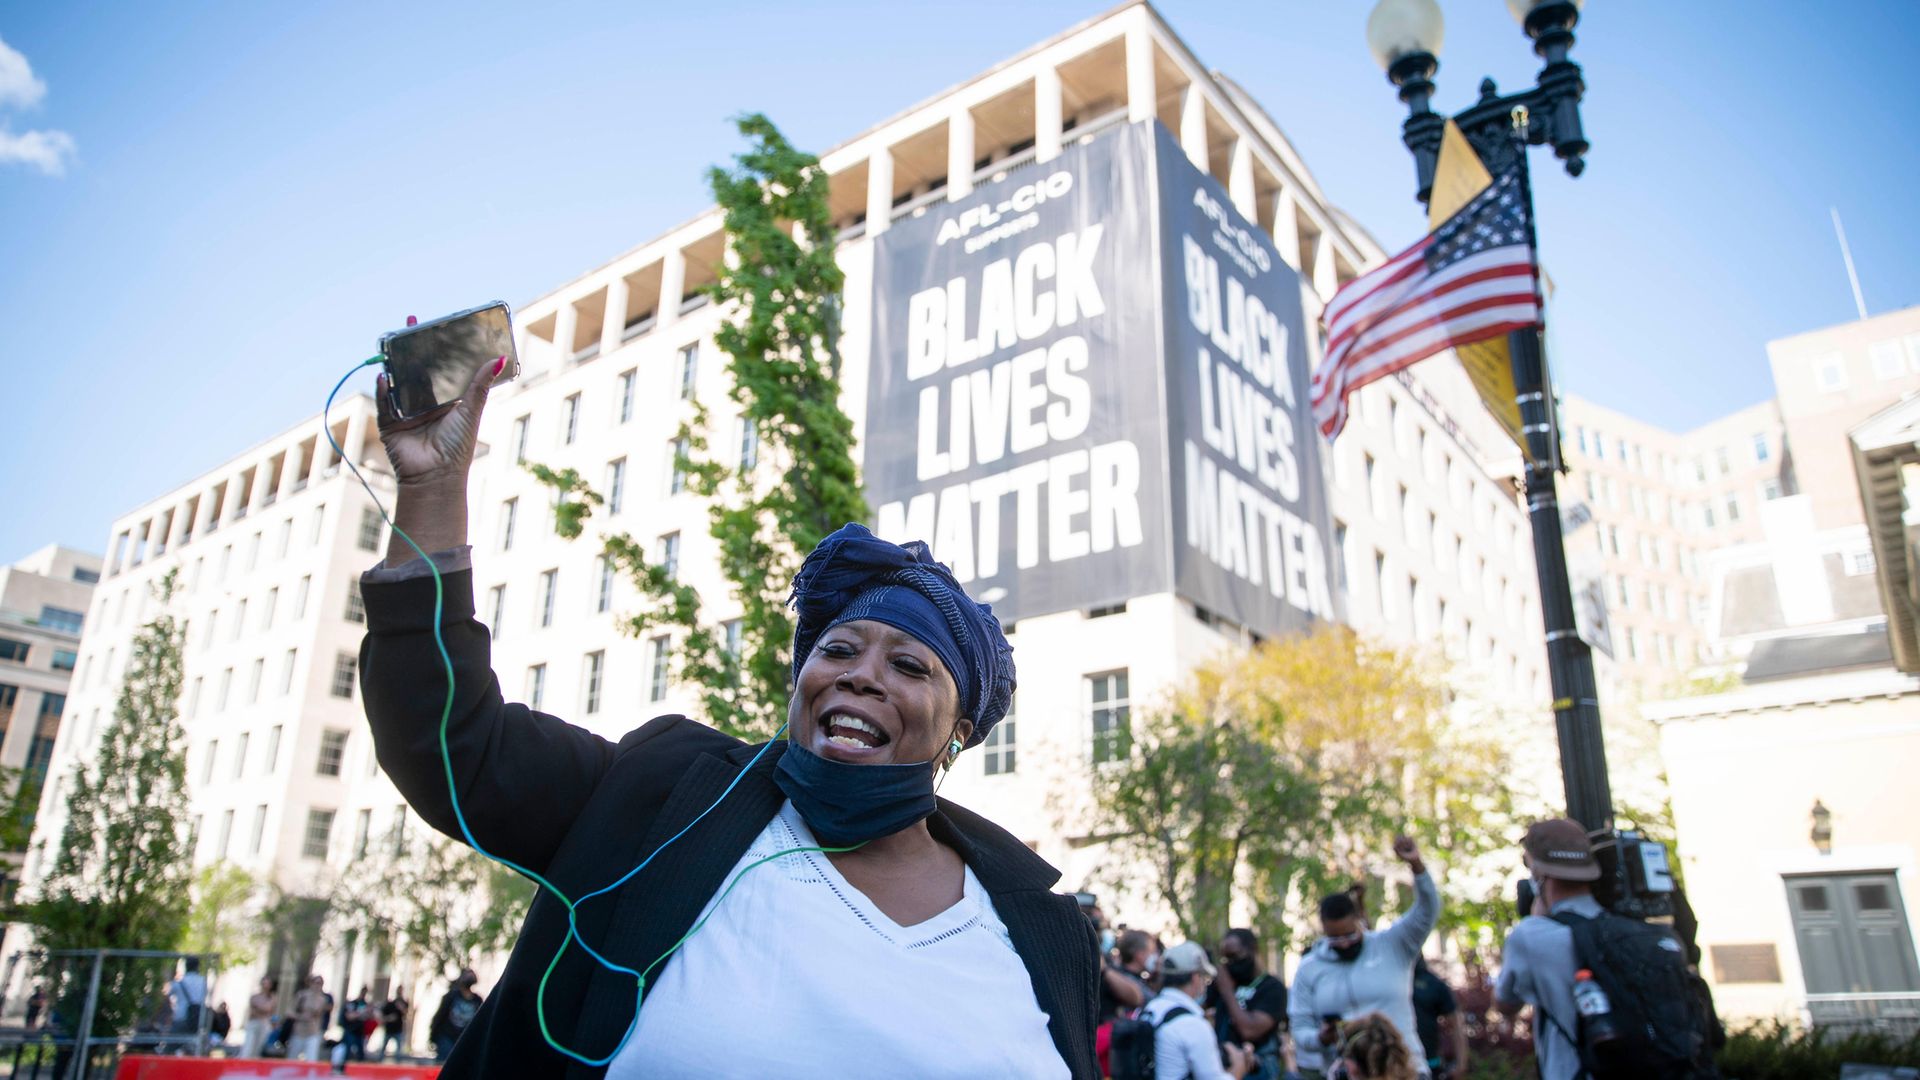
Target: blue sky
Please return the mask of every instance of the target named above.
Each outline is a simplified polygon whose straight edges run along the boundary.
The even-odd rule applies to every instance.
[[[54,541],[98,550],[112,518],[316,411],[332,381],[408,313],[438,314],[488,299],[529,300],[706,206],[701,170],[737,148],[728,116],[765,110],[801,145],[820,150],[1103,9],[1093,3],[979,0],[942,6],[874,2],[680,5],[329,4],[13,5],[0,11],[0,39],[27,61],[39,93],[0,50],[0,340],[9,422],[0,428],[0,561]],[[1588,71],[1589,171],[1575,182],[1542,153],[1534,158],[1543,252],[1558,285],[1554,333],[1561,386],[1679,430],[1771,395],[1763,342],[1854,316],[1826,207],[1842,210],[1872,312],[1920,303],[1919,216],[1910,192],[1920,161],[1905,75],[1920,18],[1916,4],[1673,4],[1611,0],[1590,6],[1574,55]],[[1233,76],[1270,108],[1331,197],[1391,248],[1412,242],[1423,225],[1398,127],[1404,111],[1363,47],[1367,4],[1342,0],[1165,0],[1160,9],[1204,62]],[[1539,66],[1499,0],[1442,0],[1448,24],[1436,105],[1465,108],[1482,74],[1515,88]]]

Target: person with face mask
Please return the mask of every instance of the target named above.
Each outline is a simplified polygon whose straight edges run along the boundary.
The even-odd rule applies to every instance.
[[[1394,854],[1414,872],[1414,907],[1386,930],[1369,931],[1350,892],[1335,893],[1321,902],[1320,915],[1324,937],[1310,949],[1297,970],[1290,998],[1289,1018],[1302,1077],[1317,1080],[1338,1064],[1343,1022],[1377,1012],[1386,1015],[1408,1045],[1419,1045],[1412,1003],[1413,968],[1440,912],[1440,896],[1413,839],[1402,835],[1393,841]],[[1426,1076],[1423,1062],[1417,1070]]]
[[[1280,1034],[1288,1011],[1285,983],[1264,971],[1259,958],[1258,936],[1249,928],[1228,929],[1220,945],[1221,962],[1206,1001],[1212,1011],[1218,1039],[1222,1045],[1252,1045],[1254,1070],[1248,1080],[1278,1080],[1281,1074]]]
[[[490,666],[490,631],[474,617],[474,579],[488,572],[467,543],[467,479],[492,370],[481,371],[458,403],[424,423],[395,420],[382,386],[380,431],[396,480],[395,534],[385,563],[361,578],[368,627],[359,670],[379,763],[428,824],[542,875],[576,905],[539,891],[502,976],[447,1058],[443,1079],[547,1077],[625,1080],[639,1076],[1094,1077],[1096,934],[1072,897],[1051,891],[1061,875],[1013,835],[936,795],[937,777],[1008,714],[1016,680],[1011,648],[990,608],[973,601],[923,543],[891,544],[852,523],[827,536],[803,561],[792,588],[795,622],[786,738],[749,743],[680,716],[659,716],[614,741],[504,698]],[[454,703],[443,724],[447,688],[434,619],[454,670]],[[434,559],[431,569],[400,536],[404,532]]]

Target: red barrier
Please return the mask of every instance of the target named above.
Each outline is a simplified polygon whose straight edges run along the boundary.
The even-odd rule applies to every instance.
[[[114,1080],[305,1080],[332,1076],[331,1066],[323,1062],[233,1058],[221,1059],[129,1055],[120,1061]],[[345,1075],[370,1080],[435,1080],[440,1069],[439,1065],[414,1065],[349,1063]]]

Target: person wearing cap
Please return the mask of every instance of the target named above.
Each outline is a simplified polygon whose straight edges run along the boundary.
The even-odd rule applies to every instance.
[[[1534,1042],[1543,1080],[1574,1080],[1581,1072],[1579,1048],[1573,1037],[1579,1016],[1572,996],[1578,964],[1571,929],[1550,917],[1563,912],[1598,919],[1605,911],[1593,895],[1592,884],[1602,874],[1585,828],[1568,818],[1539,821],[1530,826],[1522,843],[1524,862],[1533,879],[1534,901],[1533,911],[1509,931],[1503,949],[1502,966],[1495,985],[1495,997],[1503,1013],[1512,1016],[1524,1006],[1534,1007]]]
[[[1255,1065],[1251,1048],[1240,1043],[1219,1043],[1200,1003],[1218,972],[1202,945],[1188,941],[1164,952],[1159,963],[1162,990],[1141,1009],[1140,1018],[1155,1026],[1155,1076],[1160,1080],[1217,1080],[1245,1078]]]
[[[614,741],[503,697],[491,665],[489,630],[474,617],[478,562],[467,541],[468,478],[492,371],[482,370],[457,403],[423,421],[396,419],[382,387],[379,430],[396,479],[395,531],[385,562],[361,577],[368,629],[358,668],[379,763],[427,824],[541,875],[578,906],[539,890],[503,973],[448,1057],[442,1080],[541,1077],[625,1080],[638,1076],[1095,1077],[1096,936],[1072,896],[1052,891],[1061,874],[1006,830],[936,796],[936,779],[1008,714],[1016,680],[1011,648],[991,610],[972,600],[923,543],[891,544],[852,523],[826,536],[804,560],[792,585],[795,626],[785,739],[744,741],[682,716],[658,716]],[[454,672],[452,709],[442,721],[448,690],[435,616]]]
[[[1419,1045],[1412,999],[1413,967],[1441,912],[1441,899],[1414,840],[1404,835],[1393,840],[1393,852],[1413,872],[1415,901],[1411,909],[1385,930],[1370,930],[1350,890],[1332,894],[1321,902],[1320,913],[1324,937],[1310,948],[1297,969],[1289,1001],[1289,1022],[1302,1075],[1311,1079],[1329,1074],[1338,1065],[1342,1023],[1376,1012],[1386,1014],[1409,1046]]]

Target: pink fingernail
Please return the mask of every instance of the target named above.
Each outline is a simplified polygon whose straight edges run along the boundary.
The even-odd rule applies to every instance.
[[[417,316],[409,315],[407,318],[406,325],[410,327],[417,325]]]
[[[496,378],[503,370],[506,358],[502,356],[497,359],[493,369],[493,374]]]

